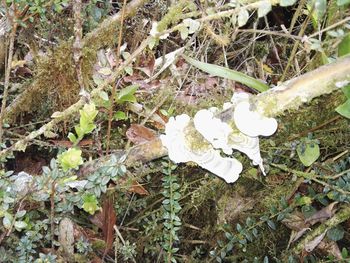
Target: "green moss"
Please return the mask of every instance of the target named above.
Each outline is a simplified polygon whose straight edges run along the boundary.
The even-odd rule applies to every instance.
[[[158,32],[162,32],[167,29],[170,25],[175,24],[181,20],[184,8],[188,8],[193,9],[193,4],[191,1],[185,0],[180,0],[175,4],[170,7],[168,12],[162,19],[158,24],[157,28]]]
[[[102,240],[96,239],[94,240],[93,240],[91,244],[92,246],[92,248],[94,251],[99,250],[104,250],[106,247],[106,243]]]

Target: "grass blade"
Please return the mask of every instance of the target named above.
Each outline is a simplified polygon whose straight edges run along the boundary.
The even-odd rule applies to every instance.
[[[249,87],[261,92],[265,91],[269,89],[269,86],[265,84],[260,81],[240,72],[236,71],[220,66],[212,64],[201,62],[197,60],[191,58],[184,55],[182,55],[187,62],[196,67],[210,74],[239,82],[248,86]]]

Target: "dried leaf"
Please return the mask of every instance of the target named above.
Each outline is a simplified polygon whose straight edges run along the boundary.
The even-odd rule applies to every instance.
[[[315,238],[311,241],[306,244],[305,245],[305,251],[310,252],[311,252],[318,246],[325,236],[327,232],[326,230],[325,232],[324,232]]]
[[[297,212],[297,213],[290,214],[285,218],[281,221],[284,224],[290,229],[291,229],[297,232],[300,231],[308,226],[305,222],[304,216],[302,214]]]
[[[155,58],[153,54],[152,55],[146,56],[142,56],[140,59],[140,65],[137,66],[139,67],[135,67],[135,68],[140,70],[146,74],[149,77],[153,74],[155,66]]]
[[[136,181],[133,181],[131,186],[128,190],[128,192],[136,193],[140,195],[149,195],[149,193],[141,184]]]
[[[157,58],[155,61],[155,66],[156,68],[161,67],[156,74],[153,75],[152,78],[148,79],[147,82],[152,80],[156,78],[158,76],[172,64],[175,62],[179,55],[183,52],[184,48],[182,47],[178,49],[165,55],[164,58],[162,57]]]
[[[130,128],[127,130],[126,135],[129,140],[135,144],[139,144],[147,142],[152,140],[156,138],[156,132],[142,125],[136,124],[131,124]]]
[[[328,255],[333,255],[336,259],[341,260],[343,259],[342,254],[336,242],[334,241],[325,240],[321,241],[318,247],[319,250],[322,251],[323,254]]]
[[[292,243],[296,241],[301,237],[302,237],[304,233],[308,230],[312,230],[309,228],[302,228],[301,230],[297,231],[295,231],[293,230],[290,237],[289,242],[287,247],[289,248],[289,247]]]
[[[103,222],[104,218],[103,213],[104,212],[100,211],[98,212],[97,212],[93,215],[89,217],[89,220],[100,229],[103,229]]]
[[[333,202],[326,207],[320,210],[310,217],[305,220],[305,223],[309,223],[309,224],[313,225],[319,222],[323,222],[328,219],[332,217],[335,214],[336,210],[335,205],[339,202]]]
[[[59,118],[63,117],[63,113],[58,111],[56,112],[54,112],[51,116],[51,118]]]

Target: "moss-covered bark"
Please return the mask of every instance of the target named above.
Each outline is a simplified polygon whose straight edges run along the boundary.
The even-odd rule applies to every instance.
[[[11,123],[20,112],[32,112],[39,109],[42,114],[50,114],[54,111],[63,110],[78,100],[79,88],[77,80],[72,48],[73,41],[69,40],[62,43],[52,52],[39,60],[37,70],[32,83],[27,86],[23,93],[18,96],[6,109],[6,119]],[[98,50],[104,47],[112,47],[117,41],[119,26],[121,16],[119,13],[102,22],[98,28],[85,36],[82,42],[82,52],[83,56],[82,61],[82,72],[85,84],[88,84],[91,78],[92,68],[96,60],[96,54]],[[147,1],[145,0],[134,0],[126,6],[126,17],[135,14],[137,8]]]

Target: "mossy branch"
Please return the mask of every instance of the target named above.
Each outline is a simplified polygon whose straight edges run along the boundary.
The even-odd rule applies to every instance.
[[[314,98],[331,92],[340,88],[334,84],[339,82],[350,81],[350,56],[336,62],[322,67],[286,82],[282,85],[257,95],[254,99],[256,104],[260,107],[263,112],[270,111],[270,116],[276,116],[288,110],[297,108],[304,103],[309,102]],[[159,138],[155,140],[139,145],[133,147],[128,151],[117,151],[117,156],[127,155],[125,165],[130,167],[136,164],[150,161],[167,155],[167,151],[164,147]],[[85,165],[81,170],[80,174],[83,176],[88,173],[97,169],[106,161],[111,157],[107,156],[102,159],[97,159]],[[218,116],[224,121],[230,121],[234,110],[231,108],[222,112]],[[273,104],[271,104],[271,97]]]

